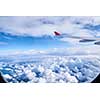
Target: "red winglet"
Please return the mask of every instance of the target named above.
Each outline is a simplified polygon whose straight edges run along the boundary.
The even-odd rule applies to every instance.
[[[62,35],[58,32],[54,31],[55,35],[58,35],[56,36],[60,35]]]

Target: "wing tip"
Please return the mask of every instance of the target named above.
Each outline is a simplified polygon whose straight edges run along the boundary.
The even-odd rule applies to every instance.
[[[54,30],[54,34],[57,36],[61,35],[59,32],[55,31]]]

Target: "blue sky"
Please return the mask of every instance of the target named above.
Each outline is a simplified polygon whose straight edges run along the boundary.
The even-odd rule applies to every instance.
[[[6,53],[10,53],[8,52],[9,50],[11,54],[12,53],[19,51],[24,52],[24,51],[27,52],[34,50],[40,51],[51,50],[55,50],[58,52],[61,50],[67,49],[71,52],[75,52],[75,49],[77,53],[83,50],[83,52],[88,52],[92,53],[93,51],[91,50],[96,48],[99,49],[94,52],[98,52],[100,50],[100,46],[94,46],[93,43],[89,43],[83,44],[84,43],[79,43],[79,40],[75,39],[69,39],[67,36],[67,35],[76,36],[93,38],[96,37],[96,38],[100,37],[100,17],[95,17],[91,16],[85,17],[79,16],[81,17],[77,17],[57,16],[59,17],[51,16],[53,17],[45,16],[38,16],[32,17],[34,16],[29,17],[25,16],[20,17],[12,16],[6,17],[8,16],[3,16],[5,17],[0,17],[0,54]],[[57,38],[54,34],[54,33],[52,32],[57,31],[61,33],[61,35],[66,34],[66,36],[61,38]],[[69,49],[70,48],[72,49]]]
[[[67,46],[71,46],[66,42],[57,40],[56,38],[51,37],[47,36],[39,37],[25,36],[16,36],[6,35],[6,33],[1,33],[0,36],[0,41],[4,42],[6,44],[1,44],[0,47],[1,49],[0,50],[28,50],[32,49],[39,50],[46,50],[56,48],[64,48],[67,44]]]

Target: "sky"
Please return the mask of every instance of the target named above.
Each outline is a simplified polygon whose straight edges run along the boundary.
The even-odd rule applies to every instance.
[[[93,42],[85,43],[79,43],[79,40],[77,39],[68,38],[67,35],[83,37],[96,38],[100,38],[100,17],[90,16],[85,17],[83,16],[76,16],[78,17],[72,16],[3,16],[1,17],[0,18],[0,55],[7,54],[21,54],[26,53],[28,54],[42,52],[54,52],[58,53],[61,52],[65,53],[67,50],[67,53],[74,53],[78,54],[79,52],[88,54],[94,54],[92,53],[100,54],[99,52],[100,50],[100,46],[98,45],[94,45]],[[61,33],[61,37],[60,38],[54,35],[54,31],[60,32]],[[93,49],[97,49],[95,50],[93,52]]]

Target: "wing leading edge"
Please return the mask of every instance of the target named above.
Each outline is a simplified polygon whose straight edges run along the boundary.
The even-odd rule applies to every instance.
[[[98,38],[92,37],[94,38],[90,37],[86,37],[74,36],[67,34],[61,34],[60,32],[54,31],[55,36],[57,36],[59,38],[65,38],[65,37],[69,38],[78,39],[79,41],[79,42],[83,43],[94,42],[94,45],[100,45],[100,38]]]

